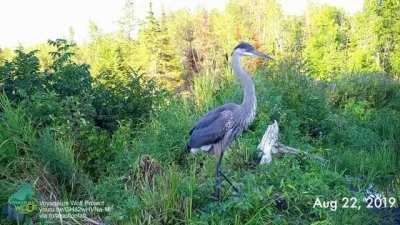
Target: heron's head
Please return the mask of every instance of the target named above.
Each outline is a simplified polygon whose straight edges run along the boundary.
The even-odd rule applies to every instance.
[[[274,59],[270,55],[256,50],[253,46],[248,43],[244,42],[240,42],[234,49],[232,54],[238,54],[242,56],[247,55],[245,56],[250,56],[254,58],[259,57],[266,59]]]

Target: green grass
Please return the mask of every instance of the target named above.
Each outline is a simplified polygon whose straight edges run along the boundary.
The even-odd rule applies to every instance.
[[[57,136],[57,130],[38,130],[33,127],[26,112],[10,105],[4,97],[1,102],[3,114],[0,128],[1,146],[0,170],[1,184],[0,203],[4,203],[22,182],[33,182],[39,195],[47,196],[40,181],[45,177],[53,177],[51,185],[60,199],[102,201],[115,207],[111,212],[97,215],[113,224],[295,224],[379,224],[382,218],[368,210],[339,209],[334,211],[312,207],[317,197],[327,200],[340,200],[344,197],[357,197],[360,202],[363,196],[362,190],[371,183],[390,196],[398,196],[400,185],[399,179],[400,114],[398,102],[400,86],[398,82],[377,74],[366,75],[370,81],[365,82],[365,77],[340,78],[330,83],[316,81],[292,71],[274,69],[259,70],[255,78],[258,100],[257,118],[248,131],[238,138],[224,158],[223,169],[240,189],[240,195],[235,194],[226,183],[223,187],[223,201],[219,204],[211,199],[216,161],[212,155],[187,155],[184,151],[190,127],[204,112],[215,106],[232,101],[241,102],[241,92],[232,75],[228,72],[225,79],[211,87],[206,75],[198,80],[194,98],[171,98],[166,105],[152,114],[139,129],[133,129],[129,122],[121,122],[118,130],[111,135],[88,134],[85,138],[96,144],[91,151],[105,151],[89,162],[77,160],[82,158],[76,150],[81,140]],[[323,157],[328,161],[324,164],[306,155],[274,157],[270,165],[258,166],[257,147],[267,125],[277,119],[281,129],[281,142],[309,153]],[[88,165],[97,162],[96,167]]]

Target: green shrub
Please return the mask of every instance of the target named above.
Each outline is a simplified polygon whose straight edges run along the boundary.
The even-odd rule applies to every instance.
[[[0,78],[3,83],[1,87],[9,99],[15,103],[23,102],[26,111],[36,125],[40,127],[66,125],[72,127],[72,130],[76,130],[79,123],[85,123],[92,124],[111,132],[115,131],[118,126],[118,121],[131,120],[136,125],[149,115],[151,111],[158,108],[164,92],[156,86],[154,81],[145,79],[142,74],[129,68],[121,67],[117,75],[105,70],[94,82],[88,69],[89,65],[76,63],[71,59],[74,55],[74,44],[62,39],[48,42],[57,50],[51,53],[53,64],[45,71],[39,71],[39,61],[36,55],[36,51],[25,53],[21,50],[16,51],[16,57],[0,67]]]
[[[29,97],[36,92],[44,89],[41,75],[39,72],[39,61],[35,54],[36,54],[36,51],[33,51],[26,53],[21,49],[15,51],[16,55],[12,61],[6,61],[4,65],[0,66],[0,79],[2,83],[0,87],[2,91],[8,96],[11,101],[18,102]]]
[[[399,109],[397,104],[392,103],[399,103],[400,91],[400,84],[392,77],[388,75],[377,73],[372,73],[368,74],[346,74],[339,77],[332,81],[330,91],[330,103],[336,106],[345,105],[349,101],[355,100],[358,101],[366,101],[373,107],[378,108],[387,106]]]
[[[157,87],[154,81],[145,79],[144,76],[137,71],[130,69],[124,69],[118,74],[114,74],[110,71],[104,71],[97,77],[93,93],[93,105],[96,110],[95,122],[97,126],[110,131],[115,131],[118,126],[118,121],[128,120],[132,121],[136,125],[149,116],[150,112],[158,108],[162,101],[162,96],[164,96],[165,92]]]
[[[327,128],[323,122],[327,117],[329,113],[329,106],[327,100],[327,95],[322,82],[318,82],[309,77],[290,70],[280,71],[282,70],[272,71],[265,70],[259,73],[257,80],[257,87],[260,107],[265,107],[258,112],[266,110],[272,120],[277,120],[282,129],[282,138],[289,144],[301,138],[306,141],[313,140],[317,140],[328,132]]]

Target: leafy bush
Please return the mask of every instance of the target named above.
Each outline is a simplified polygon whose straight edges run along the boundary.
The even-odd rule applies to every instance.
[[[33,51],[26,53],[21,49],[15,51],[16,55],[12,61],[6,61],[4,65],[0,66],[0,79],[2,82],[1,89],[12,101],[17,102],[30,97],[34,93],[38,91],[43,90],[43,85],[42,78],[39,73],[39,60],[35,55],[37,51]]]
[[[165,93],[157,87],[153,80],[147,80],[137,71],[128,68],[120,71],[120,74],[115,74],[111,71],[103,71],[96,79],[93,90],[94,99],[93,100],[93,105],[96,110],[96,114],[95,121],[96,125],[110,131],[115,131],[118,126],[118,121],[132,121],[136,124],[140,123],[142,119],[146,118],[150,112],[159,107],[162,97]]]
[[[337,78],[331,83],[330,94],[330,99],[331,103],[337,106],[344,105],[349,101],[353,100],[360,101],[364,100],[369,103],[373,107],[377,108],[387,106],[393,107],[399,110],[398,106],[400,95],[400,84],[391,76],[379,73],[372,73],[368,74],[347,74]]]
[[[282,71],[278,69],[277,71],[263,70],[256,79],[258,93],[259,105],[265,108],[258,111],[266,110],[271,120],[277,120],[282,128],[282,137],[289,145],[293,142],[298,142],[299,138],[303,139],[304,141],[317,140],[323,137],[328,131],[326,126],[324,126],[324,121],[327,117],[330,109],[328,104],[326,91],[322,82],[318,82],[307,76],[303,75],[291,70],[286,70]]]
[[[0,69],[0,78],[4,81],[2,88],[9,99],[16,103],[22,102],[35,123],[40,127],[51,126],[59,126],[60,122],[69,126],[78,126],[81,122],[92,124],[112,132],[118,127],[118,121],[131,120],[137,124],[153,110],[157,108],[163,91],[158,88],[153,80],[146,80],[140,73],[129,68],[121,68],[118,74],[105,71],[94,82],[89,71],[89,65],[76,63],[72,60],[74,44],[62,39],[48,42],[57,50],[51,53],[53,64],[45,71],[40,71],[38,58],[36,56],[36,51],[25,53],[21,50],[16,51],[16,57],[11,61],[7,61]]]

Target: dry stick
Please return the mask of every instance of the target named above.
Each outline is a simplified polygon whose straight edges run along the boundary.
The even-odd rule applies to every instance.
[[[277,143],[276,146],[278,153],[285,154],[296,155],[303,154],[323,163],[327,162],[329,160],[327,160],[322,157],[311,154],[307,152],[301,151],[292,147],[286,146],[280,143]]]
[[[306,152],[301,151],[292,147],[286,146],[278,142],[279,136],[279,127],[277,121],[274,121],[274,123],[270,125],[268,125],[267,129],[259,145],[258,144],[258,149],[262,151],[262,157],[260,161],[260,164],[269,164],[272,160],[272,154],[275,153],[297,155],[302,154],[306,155],[323,163],[325,163],[327,160],[319,156],[316,156]]]
[[[275,120],[273,124],[268,126],[266,131],[262,138],[262,139],[259,145],[258,144],[258,149],[262,151],[262,157],[260,161],[260,164],[269,164],[272,160],[272,153],[277,153],[278,149],[275,146],[278,141],[279,128],[278,124]]]

